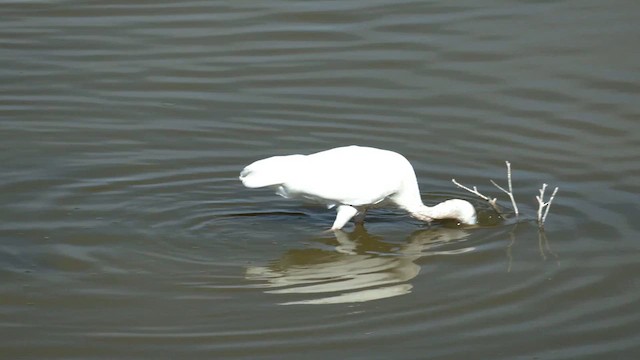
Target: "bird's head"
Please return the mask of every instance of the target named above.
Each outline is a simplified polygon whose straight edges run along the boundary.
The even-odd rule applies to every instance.
[[[461,224],[470,225],[477,225],[477,214],[475,209],[471,203],[465,200],[459,199],[452,199],[443,202],[433,207],[434,218],[443,219],[457,219]]]
[[[475,209],[471,203],[465,200],[453,199],[458,201],[458,205],[459,213],[457,218],[462,224],[471,225],[477,225],[477,213]]]

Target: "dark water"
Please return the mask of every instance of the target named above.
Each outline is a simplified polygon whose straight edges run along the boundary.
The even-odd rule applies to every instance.
[[[117,358],[252,359],[417,359],[633,359],[640,354],[640,293],[639,192],[640,104],[639,3],[631,1],[392,2],[388,1],[42,1],[3,1],[0,16],[0,354],[7,359]],[[324,233],[333,221],[334,211],[282,199],[267,190],[244,190],[236,177],[243,166],[265,156],[316,151],[353,143],[401,151],[414,164],[426,203],[456,196],[473,200],[484,211],[488,207],[450,182],[451,177],[510,204],[488,179],[505,182],[504,160],[510,160],[522,218],[467,230],[440,223],[428,229],[395,209],[370,213],[365,229],[348,226],[343,234]],[[535,225],[536,196],[542,183],[560,187],[542,234]]]

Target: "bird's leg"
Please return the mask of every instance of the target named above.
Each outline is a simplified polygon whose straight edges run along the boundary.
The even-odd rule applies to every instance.
[[[347,205],[341,205],[337,207],[337,215],[333,225],[332,226],[331,230],[335,230],[340,229],[354,216],[358,213],[357,209],[351,206]]]
[[[367,208],[361,208],[356,215],[354,219],[354,221],[356,225],[361,225],[364,223],[364,219],[367,211]]]

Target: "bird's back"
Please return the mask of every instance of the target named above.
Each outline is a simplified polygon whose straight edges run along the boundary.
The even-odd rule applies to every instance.
[[[406,188],[406,184],[417,187],[414,171],[409,162],[400,154],[390,151],[367,147],[349,146],[327,150],[309,155],[294,155],[269,158],[255,162],[244,169],[240,178],[247,187],[274,186],[278,194],[290,198],[301,198],[316,201],[330,206],[342,204],[357,206],[376,204],[396,194]]]
[[[292,177],[296,170],[304,163],[306,156],[302,155],[289,155],[287,156],[276,156],[256,161],[246,167],[241,171],[239,179],[242,181],[243,185],[249,188],[256,188],[279,185],[285,182]]]

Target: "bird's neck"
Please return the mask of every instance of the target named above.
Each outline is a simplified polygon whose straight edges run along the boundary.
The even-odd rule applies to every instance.
[[[393,201],[415,218],[422,221],[430,222],[435,219],[447,219],[451,218],[469,222],[475,222],[475,211],[472,205],[463,200],[457,199],[452,199],[444,201],[434,206],[428,206],[423,203],[420,194],[415,175],[411,172],[409,180],[404,183],[402,189],[394,196]]]
[[[439,219],[456,218],[456,210],[449,202],[445,201],[431,207],[423,204],[422,203],[409,209],[407,209],[412,217],[422,221],[430,222],[435,219]]]

